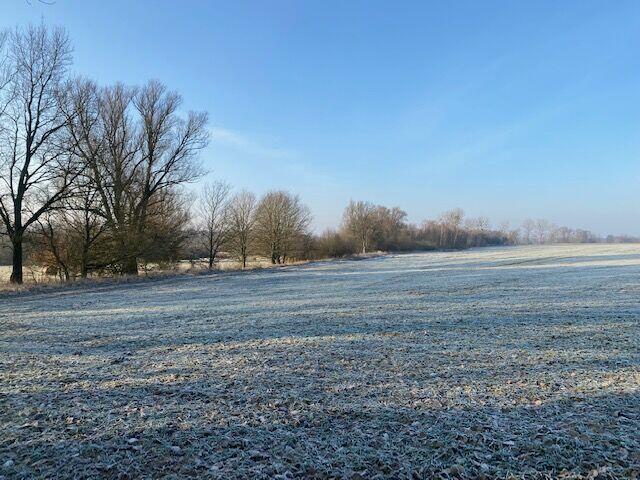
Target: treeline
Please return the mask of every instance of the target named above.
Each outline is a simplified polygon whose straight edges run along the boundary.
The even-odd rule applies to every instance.
[[[420,226],[407,223],[407,213],[397,207],[390,208],[361,201],[351,201],[345,209],[340,228],[315,235],[309,231],[311,216],[309,210],[296,195],[283,191],[268,192],[258,200],[252,193],[245,191],[232,195],[230,185],[217,182],[204,186],[197,200],[197,207],[193,210],[194,221],[185,249],[184,258],[196,259],[205,258],[209,268],[214,268],[220,252],[232,255],[244,268],[248,258],[256,256],[268,259],[273,264],[281,264],[290,261],[349,256],[377,251],[403,251],[445,248],[454,249],[480,246],[509,244],[509,236],[491,229],[485,218],[463,220],[463,210],[457,209],[444,213],[438,220],[425,222]]]
[[[65,30],[42,25],[0,33],[0,261],[9,260],[12,265],[11,282],[22,283],[24,259],[66,280],[100,274],[136,275],[145,264],[172,265],[179,261],[205,259],[208,268],[215,268],[222,254],[234,258],[245,268],[251,257],[267,258],[273,264],[327,257],[337,257],[378,250],[397,251],[462,248],[523,243],[590,242],[603,240],[587,231],[555,227],[548,222],[527,220],[520,229],[492,228],[487,218],[465,218],[462,210],[454,209],[419,225],[409,223],[404,210],[353,200],[345,209],[341,226],[317,236],[310,232],[311,213],[298,196],[286,191],[271,191],[260,197],[248,191],[234,192],[229,184],[218,182],[205,185],[195,199],[184,186],[200,179],[205,174],[197,159],[208,142],[207,113],[198,112],[181,113],[182,96],[155,80],[141,86],[113,85],[102,86],[89,79],[71,76],[71,47]],[[630,237],[607,237],[607,241],[636,241]]]
[[[419,225],[408,223],[406,212],[397,207],[389,208],[364,201],[351,201],[344,211],[342,224],[339,230],[329,230],[317,239],[318,251],[321,256],[333,257],[373,251],[399,251],[446,249],[457,249],[493,245],[506,245],[510,243],[508,235],[491,228],[487,219],[483,217],[475,219],[464,219],[464,212],[460,209],[454,209],[444,213],[438,219],[425,221]]]
[[[582,229],[574,229],[564,226],[558,226],[544,219],[533,220],[531,219],[526,219],[518,231],[516,241],[520,244],[539,244],[572,243],[631,243],[640,241],[640,238],[626,235],[609,235],[604,238],[588,230]]]

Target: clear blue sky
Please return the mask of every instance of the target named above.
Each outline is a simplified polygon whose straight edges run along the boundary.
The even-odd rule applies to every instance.
[[[445,209],[460,206],[471,216],[486,215],[495,223],[543,217],[555,222],[605,233],[640,233],[640,1],[484,1],[454,2],[294,1],[289,2],[83,1],[56,0],[53,6],[19,0],[4,0],[0,8],[0,27],[43,21],[66,26],[75,47],[75,71],[104,83],[118,81],[134,84],[156,77],[182,93],[186,108],[209,111],[213,139],[203,158],[211,179],[221,178],[259,193],[279,187],[301,194],[314,213],[317,230],[338,223],[344,206],[351,197],[404,208],[413,222],[432,217]]]

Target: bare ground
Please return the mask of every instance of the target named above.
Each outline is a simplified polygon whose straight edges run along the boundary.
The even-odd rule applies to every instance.
[[[0,296],[0,475],[9,478],[180,478],[184,477],[241,478],[634,478],[640,474],[640,245],[593,245],[481,249],[464,252],[399,255],[361,261],[329,262],[275,270],[205,276],[184,276],[151,282]]]

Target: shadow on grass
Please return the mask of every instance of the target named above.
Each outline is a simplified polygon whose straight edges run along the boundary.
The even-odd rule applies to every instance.
[[[264,386],[259,386],[259,396],[236,389],[212,389],[208,382],[179,382],[142,388],[117,388],[110,392],[78,391],[57,396],[13,394],[2,396],[5,409],[0,450],[3,462],[9,459],[2,472],[12,478],[90,478],[179,477],[270,478],[288,472],[294,477],[315,478],[350,478],[358,471],[362,479],[378,476],[390,478],[506,478],[510,476],[533,478],[593,478],[596,470],[602,478],[632,478],[640,469],[640,397],[639,393],[593,395],[578,399],[565,398],[537,406],[446,408],[410,408],[369,399],[324,396],[309,403],[307,398],[293,398],[277,403],[283,392],[272,392],[272,398],[264,397]],[[41,411],[25,417],[12,409],[16,403]]]

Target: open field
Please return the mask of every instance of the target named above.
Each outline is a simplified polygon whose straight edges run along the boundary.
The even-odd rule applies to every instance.
[[[578,245],[568,246],[489,248],[462,252],[407,254],[359,261],[325,262],[275,270],[180,277],[140,283],[0,296],[0,474],[8,478],[59,477],[93,478],[176,477],[247,478],[428,478],[439,475],[444,478],[633,478],[640,473],[640,245]]]

